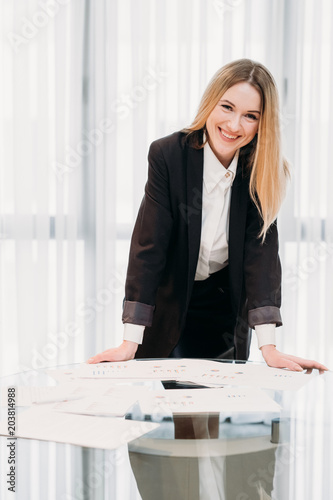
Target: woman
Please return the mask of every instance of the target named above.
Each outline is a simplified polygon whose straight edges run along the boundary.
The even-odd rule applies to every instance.
[[[124,300],[123,321],[125,325],[123,343],[118,347],[107,350],[89,359],[90,363],[125,360],[137,357],[229,357],[239,359],[248,359],[251,327],[257,334],[259,347],[268,365],[300,371],[304,368],[326,369],[322,364],[281,353],[276,349],[275,328],[282,324],[280,313],[281,297],[281,271],[278,253],[278,239],[276,219],[284,194],[288,175],[288,167],[281,154],[280,140],[278,94],[273,77],[263,65],[247,59],[242,59],[226,65],[215,74],[203,95],[197,115],[190,127],[153,142],[148,155],[149,165],[148,179],[132,237]]]

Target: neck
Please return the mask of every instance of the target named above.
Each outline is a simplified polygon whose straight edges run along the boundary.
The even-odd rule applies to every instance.
[[[212,144],[208,141],[209,143],[209,145],[212,150],[214,154],[220,162],[224,168],[228,169],[235,155],[235,153],[228,155],[223,155],[217,152],[214,148]]]

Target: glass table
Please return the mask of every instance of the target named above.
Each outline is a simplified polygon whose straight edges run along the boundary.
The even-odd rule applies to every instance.
[[[97,500],[106,499],[129,500],[186,500],[308,500],[333,498],[333,374],[329,372],[312,378],[299,391],[266,391],[282,408],[278,414],[254,412],[225,414],[221,413],[166,414],[160,411],[149,414],[142,413],[139,405],[135,404],[125,418],[129,420],[158,422],[159,426],[154,430],[115,449],[97,449],[39,440],[17,438],[15,445],[16,460],[15,481],[15,493],[8,490],[10,483],[10,448],[7,437],[0,436],[1,499],[66,500]],[[58,384],[41,369],[1,378],[1,390],[8,386],[50,386]],[[161,382],[155,380],[137,381],[126,381],[139,386],[143,384],[153,389],[161,386]],[[1,420],[7,419],[7,407],[1,407]],[[164,389],[185,387],[165,382]],[[19,423],[19,415],[24,408],[16,408],[16,418]],[[77,365],[67,365],[56,368],[71,369]],[[108,418],[112,426],[112,417],[103,417]],[[215,360],[220,363],[231,361]],[[199,392],[199,387],[192,388]]]

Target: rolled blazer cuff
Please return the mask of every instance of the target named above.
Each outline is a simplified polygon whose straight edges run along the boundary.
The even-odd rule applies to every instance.
[[[248,311],[248,320],[249,326],[253,329],[257,325],[275,323],[277,327],[282,325],[282,321],[279,307],[273,306],[265,306],[254,309]]]
[[[155,306],[133,301],[129,301],[125,300],[124,303],[123,308],[122,323],[131,323],[139,325],[150,326],[152,323]]]

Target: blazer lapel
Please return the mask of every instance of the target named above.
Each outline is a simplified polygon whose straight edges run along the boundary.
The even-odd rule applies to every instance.
[[[200,246],[201,229],[202,219],[202,200],[203,178],[203,149],[196,149],[190,146],[189,145],[187,153],[187,204],[186,208],[188,235],[188,254],[189,258],[188,277],[188,285],[189,293],[191,293],[193,283],[196,269]]]
[[[248,180],[244,176],[244,164],[245,160],[243,156],[240,156],[235,179],[233,183],[232,188],[230,207],[229,234],[229,276],[233,283],[234,296],[233,299],[235,304],[239,305],[241,296],[242,284],[244,240],[245,236],[248,196]]]

